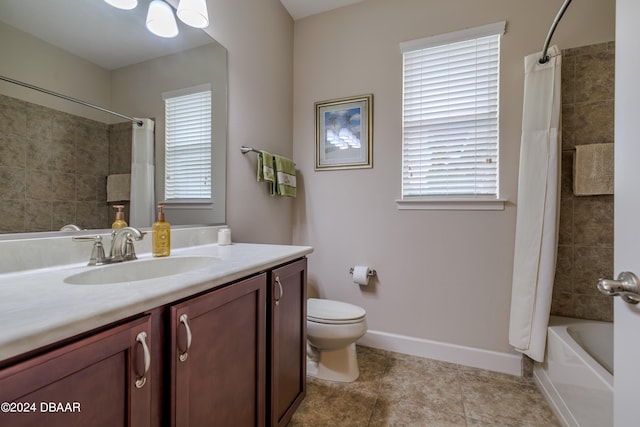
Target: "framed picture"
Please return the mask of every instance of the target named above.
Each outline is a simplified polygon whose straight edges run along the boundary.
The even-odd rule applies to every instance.
[[[372,106],[373,94],[319,102],[315,102],[316,118],[316,161],[315,170],[330,170],[364,168],[372,168]]]

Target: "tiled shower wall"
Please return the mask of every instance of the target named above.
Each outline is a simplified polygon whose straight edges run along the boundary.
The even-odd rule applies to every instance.
[[[558,253],[551,314],[587,319],[613,321],[613,298],[600,294],[595,286],[599,277],[613,277],[613,225],[614,195],[582,196],[573,196],[573,161],[577,144],[614,143],[614,70],[615,48],[614,42],[600,44],[571,49],[563,51],[562,78],[562,118],[563,122],[562,139],[562,181]]]
[[[64,224],[75,224],[83,228],[108,228],[113,219],[113,215],[106,203],[106,178],[109,173],[126,173],[130,172],[131,124],[108,125],[9,97],[0,95],[0,233],[59,230]],[[110,154],[109,147],[126,147],[126,155]]]

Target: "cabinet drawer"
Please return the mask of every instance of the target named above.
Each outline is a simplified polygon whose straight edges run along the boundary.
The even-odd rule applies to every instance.
[[[144,317],[115,327],[4,369],[0,373],[0,402],[9,402],[11,412],[0,412],[0,426],[46,426],[50,427],[75,425],[92,426],[149,426],[151,407],[151,378],[147,375],[151,362],[149,349],[152,344],[150,316]]]

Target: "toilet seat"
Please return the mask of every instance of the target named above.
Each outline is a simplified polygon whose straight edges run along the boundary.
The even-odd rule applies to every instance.
[[[344,302],[324,299],[309,298],[307,301],[307,320],[318,323],[329,324],[349,324],[358,323],[364,320],[366,313],[364,309],[358,306]]]

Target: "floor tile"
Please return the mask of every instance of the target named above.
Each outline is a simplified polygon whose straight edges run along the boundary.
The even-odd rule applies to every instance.
[[[326,381],[311,377],[307,377],[307,396],[289,423],[289,427],[384,427],[388,426],[419,427],[549,427],[560,425],[531,378],[525,378],[408,355],[358,346],[357,351],[361,376],[353,383],[343,383]]]
[[[466,427],[466,421],[464,415],[433,411],[422,405],[404,401],[393,402],[381,397],[377,400],[369,427],[402,426],[422,426],[445,427]]]
[[[493,378],[486,376],[476,376],[468,375],[462,383],[462,391],[466,416],[471,419],[485,421],[493,421],[505,425],[534,426],[550,426],[559,425],[540,392],[535,385],[527,385],[512,381],[506,381],[500,378]]]
[[[422,361],[415,360],[405,361],[394,359],[381,381],[380,394],[390,401],[395,402],[407,401],[418,404],[435,411],[442,411],[464,415],[464,410],[462,402],[462,396],[457,368],[438,365],[426,359]]]

